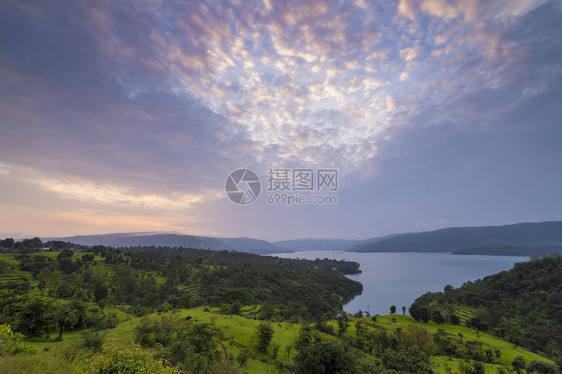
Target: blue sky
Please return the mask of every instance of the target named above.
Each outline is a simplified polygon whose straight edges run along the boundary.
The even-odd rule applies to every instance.
[[[399,232],[423,231],[452,226],[473,226],[562,219],[562,4],[558,1],[412,1],[265,1],[205,2],[161,1],[79,2],[3,1],[0,9],[0,236],[61,236],[79,234],[154,231],[281,240],[302,237],[364,238]],[[270,168],[338,169],[337,205],[280,206],[267,204],[266,190],[252,205],[234,205],[224,194],[224,183],[231,170],[250,167],[265,181]]]

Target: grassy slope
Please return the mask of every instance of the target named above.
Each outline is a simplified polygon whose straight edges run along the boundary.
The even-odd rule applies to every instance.
[[[200,307],[178,312],[183,317],[189,315],[200,322],[212,323],[222,336],[220,341],[224,346],[228,355],[237,356],[245,347],[251,351],[254,359],[249,359],[245,370],[249,373],[261,373],[274,369],[272,365],[265,364],[262,360],[268,360],[264,355],[256,353],[255,346],[255,328],[260,322],[239,316],[228,316],[215,313],[216,309],[209,312],[203,311],[204,307]],[[447,324],[438,325],[432,322],[426,323],[416,322],[408,316],[395,315],[377,317],[377,325],[391,331],[397,328],[416,324],[434,333],[441,329],[457,337],[460,332],[463,336],[465,341],[475,341],[482,344],[481,348],[485,350],[489,348],[493,350],[499,349],[502,353],[501,360],[507,366],[516,356],[521,356],[528,362],[535,360],[552,362],[545,358],[485,333],[479,333],[478,337],[475,330],[466,327]],[[274,333],[272,344],[280,347],[278,357],[287,358],[286,346],[293,344],[300,325],[287,323],[273,323]],[[64,342],[55,343],[35,340],[29,340],[40,352],[47,347],[50,352],[41,352],[41,358],[62,350],[81,341],[82,332],[64,332]],[[115,308],[107,307],[105,311],[116,311],[122,323],[115,329],[120,343],[125,344],[133,342],[134,338],[134,328],[139,320]],[[437,373],[445,373],[445,367],[449,366],[454,371],[463,360],[442,356],[432,356],[432,362]],[[13,254],[0,253],[0,258],[8,262],[8,271],[3,275],[8,276],[21,276],[32,280],[29,273],[18,269],[19,261],[14,259]],[[473,315],[473,310],[467,307],[455,311],[463,323]],[[97,270],[112,274],[113,270],[96,255]],[[348,332],[355,334],[355,319],[351,319]],[[59,252],[44,252],[40,255],[56,257]],[[371,323],[370,317],[361,320]],[[163,281],[162,277],[157,277],[159,283]],[[332,323],[337,330],[335,320]],[[396,318],[396,322],[392,322],[392,318]],[[487,367],[497,366],[486,364]],[[35,286],[35,280],[30,283]],[[33,290],[39,294],[40,290]]]
[[[437,324],[431,321],[427,323],[417,322],[408,316],[394,315],[396,316],[388,315],[377,317],[377,324],[389,330],[394,330],[399,327],[416,325],[425,328],[428,332],[435,333],[441,329],[460,338],[457,333],[462,333],[464,341],[474,341],[482,344],[482,350],[491,349],[494,351],[497,349],[501,351],[501,360],[504,365],[510,365],[514,358],[521,355],[527,363],[536,360],[552,363],[553,362],[539,355],[520,347],[514,347],[513,344],[497,338],[489,334],[481,332],[477,334],[475,330],[464,326],[459,326],[448,324]],[[437,373],[445,373],[444,366],[446,364],[454,370],[462,360],[457,359],[446,356],[432,356],[432,364],[439,365],[434,368]],[[486,367],[494,367],[499,366],[486,364]],[[396,322],[392,322],[392,318],[396,318]]]
[[[251,351],[256,359],[249,359],[246,365],[245,369],[249,374],[254,373],[263,373],[267,371],[269,366],[260,360],[268,358],[262,354],[257,353],[255,349],[256,340],[255,329],[261,321],[246,318],[241,316],[233,316],[218,314],[218,309],[212,307],[209,312],[204,311],[204,306],[185,310],[178,311],[179,316],[183,318],[189,315],[194,321],[206,323],[210,323],[221,333],[222,337],[220,341],[224,346],[228,355],[233,355],[235,358],[242,350],[246,348]],[[286,323],[281,322],[279,323],[272,323],[274,333],[271,345],[280,345],[279,357],[287,358],[285,347],[293,343],[299,330],[300,326],[296,324]],[[125,344],[133,342],[134,338],[134,326],[138,323],[139,319],[134,319],[120,324],[115,330],[118,335],[120,343]],[[268,369],[274,369],[271,365]]]
[[[211,323],[220,333],[223,337],[217,338],[226,350],[227,354],[236,357],[243,349],[247,348],[253,357],[249,359],[243,370],[250,374],[255,373],[275,372],[274,366],[263,361],[271,361],[271,357],[265,356],[256,352],[255,347],[256,342],[255,327],[261,322],[240,316],[233,316],[218,314],[218,310],[212,309],[208,312],[204,311],[204,306],[176,312],[183,318],[189,315],[194,321]],[[464,336],[464,340],[480,342],[483,350],[490,348],[494,350],[498,349],[502,352],[501,360],[504,365],[509,365],[515,357],[522,356],[527,363],[536,360],[550,362],[548,359],[506,342],[488,334],[481,333],[477,336],[475,330],[466,327],[447,324],[438,325],[432,322],[426,323],[415,322],[411,317],[398,315],[377,316],[377,326],[392,331],[399,327],[417,325],[433,333],[441,329],[456,336],[460,333]],[[276,345],[280,347],[278,357],[284,359],[288,357],[285,347],[293,344],[300,328],[299,324],[281,323],[272,323],[274,330],[274,335],[271,346]],[[45,348],[49,348],[49,353],[59,352],[70,346],[79,342],[81,338],[81,332],[70,332],[63,335],[64,341],[57,343],[30,341],[33,345],[41,351]],[[115,330],[120,344],[131,344],[134,340],[134,328],[140,319],[134,318],[119,324]],[[464,360],[442,356],[431,356],[431,362],[436,373],[446,373],[446,366],[454,372],[458,371],[459,366]],[[355,321],[360,320],[372,324],[371,318],[355,319],[350,319],[350,326],[347,333],[355,334]],[[486,364],[487,372],[496,372],[494,368],[500,366]],[[396,318],[396,322],[392,322],[392,318]],[[336,322],[331,322],[336,328]],[[293,349],[291,356],[295,353]]]

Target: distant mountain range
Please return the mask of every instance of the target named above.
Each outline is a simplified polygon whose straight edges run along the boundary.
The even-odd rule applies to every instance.
[[[212,237],[162,233],[118,233],[114,234],[77,236],[57,238],[48,238],[43,240],[59,240],[87,246],[99,245],[115,247],[159,246],[166,247],[180,247],[200,249],[223,250],[232,250],[249,253],[260,254],[268,254],[288,252],[292,252],[290,249],[283,248],[264,240],[255,239],[243,237],[237,238],[224,238]]]
[[[362,252],[450,252],[460,254],[521,255],[562,254],[562,221],[536,223],[524,223],[501,226],[469,227],[448,228],[428,232],[397,234],[360,240],[340,239],[300,239],[271,242],[244,237],[236,238],[224,238],[164,233],[129,233],[77,236],[58,238],[48,238],[43,240],[60,240],[87,246],[100,245],[118,247],[159,246],[220,250],[231,250],[259,254],[269,254],[299,251],[339,251]]]
[[[457,252],[461,254],[499,254],[506,255],[525,254],[562,253],[562,220],[553,222],[531,223],[524,223],[501,226],[469,227],[449,228],[427,232],[404,234],[376,242],[359,244],[350,251],[355,252]]]
[[[359,245],[363,244],[376,242],[403,234],[392,234],[381,237],[375,237],[361,240],[345,239],[299,239],[279,241],[273,242],[273,244],[296,251],[348,251]]]

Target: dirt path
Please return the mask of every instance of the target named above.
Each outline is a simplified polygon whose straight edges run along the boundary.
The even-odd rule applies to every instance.
[[[224,358],[226,361],[228,358],[228,354],[224,344],[220,341],[218,341],[219,343],[222,347],[224,354],[225,357]]]

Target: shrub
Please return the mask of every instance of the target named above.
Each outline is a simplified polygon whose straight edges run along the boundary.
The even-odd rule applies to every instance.
[[[445,323],[445,319],[443,316],[440,311],[437,310],[432,313],[432,320],[438,324],[440,324]]]
[[[152,353],[142,349],[138,345],[119,346],[116,341],[116,337],[112,336],[107,347],[93,357],[90,362],[89,367],[89,372],[93,373],[114,374],[131,374],[136,373],[159,374],[167,374],[180,373],[179,369],[172,367],[165,361],[154,357]]]
[[[533,360],[528,366],[527,364],[526,371],[529,373],[550,374],[559,374],[559,371],[556,365],[544,362]]]
[[[256,328],[256,334],[258,338],[257,348],[260,353],[266,353],[270,343],[273,337],[274,330],[269,322],[261,322]]]
[[[103,350],[103,345],[105,337],[105,333],[100,332],[85,331],[87,332],[82,333],[82,346],[86,348],[94,350],[95,352],[99,352]]]
[[[29,353],[34,352],[33,348],[28,344],[23,341],[25,337],[22,333],[14,333],[11,329],[9,325],[0,325],[0,357],[7,355],[11,355],[19,353],[27,352]]]
[[[454,325],[460,325],[460,319],[457,315],[453,314],[450,317],[450,323]]]
[[[294,372],[299,374],[332,373],[349,373],[356,372],[355,368],[356,364],[355,359],[347,352],[342,344],[338,342],[331,341],[329,342],[316,342],[309,346],[304,348],[298,352],[294,359],[295,365]]]

